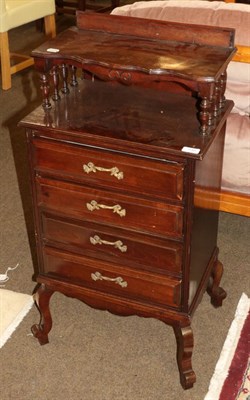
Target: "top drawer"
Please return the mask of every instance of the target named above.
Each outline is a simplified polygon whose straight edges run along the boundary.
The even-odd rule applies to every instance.
[[[39,139],[33,139],[33,143],[34,167],[42,173],[56,175],[58,178],[81,182],[89,182],[89,184],[115,188],[122,191],[126,190],[134,193],[138,193],[147,196],[182,201],[183,197],[183,179],[184,165],[180,163],[173,163],[166,161],[157,161],[135,156],[123,155],[103,150],[91,149],[86,147],[52,142]]]

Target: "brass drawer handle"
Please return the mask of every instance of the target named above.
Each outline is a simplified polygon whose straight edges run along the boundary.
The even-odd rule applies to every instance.
[[[116,213],[122,217],[124,217],[126,214],[126,210],[122,208],[119,204],[113,205],[115,206],[110,206],[102,204],[97,203],[95,200],[93,200],[89,203],[86,203],[86,206],[88,210],[92,211],[102,209],[108,209],[113,210],[113,213]]]
[[[113,246],[118,249],[122,252],[126,252],[127,250],[127,246],[123,244],[123,242],[119,240],[118,240],[114,242],[107,241],[102,239],[97,235],[93,236],[95,237],[90,237],[90,240],[91,244],[95,245],[98,244],[102,245],[102,244],[106,245],[110,245]]]
[[[124,175],[122,171],[119,171],[119,170],[116,166],[111,168],[105,168],[96,166],[94,163],[90,162],[86,165],[86,164],[83,165],[83,169],[87,174],[91,172],[92,172],[96,173],[97,171],[104,172],[110,172],[110,175],[115,177],[119,180],[123,179],[124,177]]]
[[[122,277],[111,278],[104,276],[99,272],[98,271],[94,273],[91,273],[91,276],[92,280],[96,281],[99,280],[104,280],[113,282],[125,288],[128,285],[126,281],[124,281]]]

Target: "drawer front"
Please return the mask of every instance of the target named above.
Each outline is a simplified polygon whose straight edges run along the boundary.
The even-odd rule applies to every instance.
[[[181,281],[176,279],[160,275],[151,274],[147,272],[138,271],[108,263],[94,260],[87,258],[78,256],[68,253],[61,252],[47,247],[44,248],[44,273],[49,276],[65,280],[75,284],[91,288],[99,291],[116,294],[126,298],[133,298],[140,301],[147,301],[172,307],[180,308],[181,300]]]
[[[64,182],[54,181],[43,178],[37,178],[37,185],[38,205],[66,216],[84,220],[114,225],[118,227],[148,232],[154,234],[159,234],[177,238],[181,238],[183,229],[183,208],[180,206],[174,206],[159,202],[144,200],[106,191],[96,190],[85,187]]]
[[[34,152],[35,168],[44,173],[52,173],[57,176],[69,180],[92,183],[121,190],[125,190],[149,196],[180,201],[183,199],[183,172],[184,168],[183,164],[172,163],[168,162],[152,161],[144,158],[119,155],[111,152],[94,150],[84,147],[53,143],[47,141],[34,139]]]
[[[42,214],[42,224],[43,236],[45,243],[94,258],[101,259],[108,261],[139,268],[176,274],[181,274],[182,262],[182,245],[178,242],[154,238],[153,240],[144,235],[137,234],[124,230],[111,228],[100,225],[87,222],[78,222],[62,219],[50,215]]]

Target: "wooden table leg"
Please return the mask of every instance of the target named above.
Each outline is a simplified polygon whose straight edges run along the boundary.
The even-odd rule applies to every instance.
[[[52,320],[50,311],[49,306],[49,302],[51,297],[54,292],[54,291],[48,288],[47,288],[45,284],[42,284],[39,288],[35,295],[35,298],[36,304],[40,312],[41,316],[41,318],[39,324],[37,324],[33,325],[31,329],[33,334],[38,340],[41,345],[47,344],[49,342],[48,338],[48,334],[50,331],[52,327]]]
[[[224,289],[219,286],[223,273],[224,267],[223,269],[223,265],[217,258],[214,264],[208,284],[207,289],[207,293],[210,295],[211,299],[211,303],[215,308],[222,306],[222,301],[226,298],[227,294]]]
[[[194,342],[192,329],[190,325],[183,327],[179,325],[173,327],[176,339],[177,345],[177,362],[179,370],[180,376],[180,382],[184,389],[188,389],[192,387],[196,380],[196,376],[192,368],[192,364],[191,360],[192,356]]]

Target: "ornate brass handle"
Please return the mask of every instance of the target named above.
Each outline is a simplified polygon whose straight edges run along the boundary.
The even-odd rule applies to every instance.
[[[104,276],[99,272],[98,271],[94,273],[91,273],[91,276],[92,280],[96,281],[99,280],[104,280],[113,282],[125,288],[128,285],[126,281],[124,281],[122,277],[111,278]]]
[[[86,165],[86,164],[83,165],[83,169],[87,174],[91,172],[92,172],[96,173],[97,171],[104,172],[110,172],[110,175],[115,177],[119,180],[123,179],[124,175],[122,171],[119,171],[119,170],[116,166],[111,168],[105,168],[96,166],[94,163],[90,162]]]
[[[118,240],[114,242],[110,242],[110,241],[103,240],[97,235],[93,236],[95,237],[90,237],[90,240],[91,244],[95,245],[98,244],[102,245],[102,244],[106,245],[110,245],[113,246],[118,249],[122,252],[126,252],[127,250],[127,246],[123,244],[123,242],[119,240]]]
[[[119,204],[113,205],[115,206],[110,206],[102,204],[97,203],[95,200],[93,200],[89,203],[86,203],[86,206],[88,210],[92,211],[102,209],[108,209],[113,210],[113,213],[116,213],[122,217],[124,217],[126,214],[126,210],[122,208]]]

